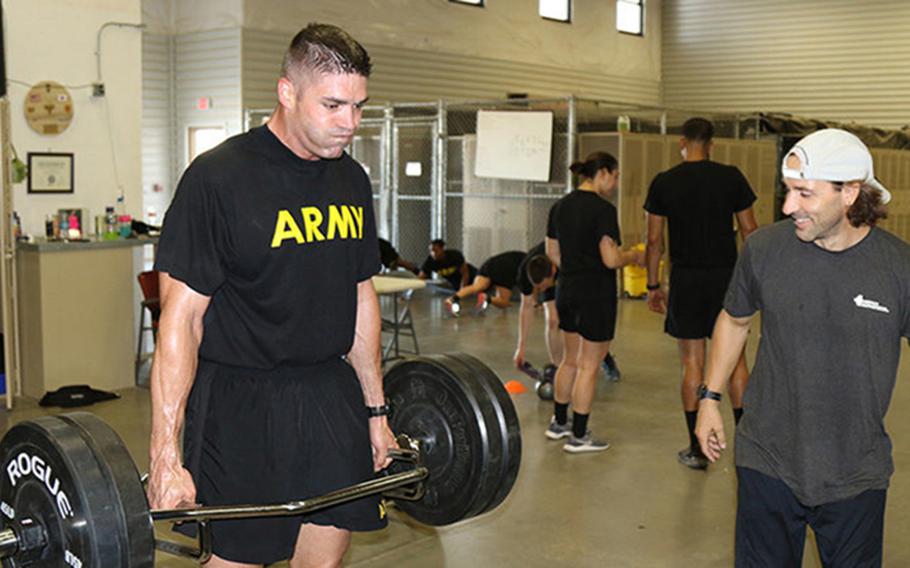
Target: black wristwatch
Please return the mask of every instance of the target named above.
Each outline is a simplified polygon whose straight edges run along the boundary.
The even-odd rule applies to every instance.
[[[646,288],[648,291],[652,291],[660,289],[661,286],[660,283],[656,283],[658,284],[646,284]]]
[[[699,401],[706,399],[714,400],[720,402],[722,399],[722,394],[714,391],[708,390],[705,384],[701,384],[698,389],[697,393],[697,397]]]
[[[391,416],[391,407],[387,404],[385,404],[381,406],[368,406],[366,407],[369,417]]]

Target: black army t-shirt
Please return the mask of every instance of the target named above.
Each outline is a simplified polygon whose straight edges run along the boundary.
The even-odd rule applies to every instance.
[[[420,270],[428,275],[434,272],[440,277],[449,281],[453,288],[457,290],[461,287],[461,268],[465,261],[463,254],[458,249],[445,249],[444,257],[440,260],[434,260],[431,255],[427,257],[421,266]]]
[[[615,271],[604,266],[600,253],[599,244],[603,236],[608,236],[621,246],[621,240],[616,207],[592,191],[575,190],[559,200],[550,210],[547,229],[547,237],[557,239],[559,243],[561,264],[559,275],[560,286],[576,288],[581,285],[610,294],[608,287],[612,286],[615,294],[616,278]]]
[[[491,280],[493,285],[511,289],[515,284],[519,266],[525,257],[525,253],[521,251],[508,251],[490,257],[481,267],[478,271],[478,275],[485,276]]]
[[[648,212],[666,217],[668,226],[670,258],[674,266],[697,268],[731,267],[735,264],[737,255],[733,219],[734,214],[750,207],[756,197],[744,176],[736,167],[721,164],[707,160],[692,162],[683,162],[668,170],[657,175],[651,183],[644,207]]]
[[[346,154],[337,160],[302,160],[286,147],[265,125],[234,137],[194,161],[183,176],[165,218],[155,267],[212,299],[204,318],[204,333],[199,355],[202,359],[243,367],[263,369],[313,364],[346,354],[352,346],[356,320],[357,284],[375,274],[380,267],[370,185],[364,170]]]

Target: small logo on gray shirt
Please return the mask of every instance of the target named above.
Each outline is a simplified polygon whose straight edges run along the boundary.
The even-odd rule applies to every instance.
[[[880,305],[877,301],[865,299],[862,294],[860,294],[853,298],[854,303],[857,307],[869,309],[885,313],[890,313],[890,311],[887,307]]]

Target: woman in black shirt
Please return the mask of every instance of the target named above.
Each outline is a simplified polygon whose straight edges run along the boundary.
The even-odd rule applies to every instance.
[[[546,432],[547,437],[554,440],[569,438],[562,449],[572,453],[607,450],[609,443],[593,437],[587,426],[595,389],[595,377],[601,362],[609,351],[615,328],[617,298],[616,269],[631,263],[643,264],[643,253],[622,250],[616,209],[606,198],[614,193],[618,185],[619,172],[616,158],[604,152],[597,152],[588,156],[585,161],[572,164],[571,171],[580,177],[578,188],[558,201],[550,210],[546,243],[547,254],[560,268],[556,303],[565,349],[556,377],[555,394],[555,415]],[[573,425],[568,427],[568,405],[573,404]]]

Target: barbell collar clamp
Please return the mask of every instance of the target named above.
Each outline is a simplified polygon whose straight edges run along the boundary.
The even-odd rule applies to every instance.
[[[18,554],[28,553],[42,550],[47,545],[47,536],[44,527],[30,518],[24,518],[12,527],[0,531],[0,558],[6,558]]]

